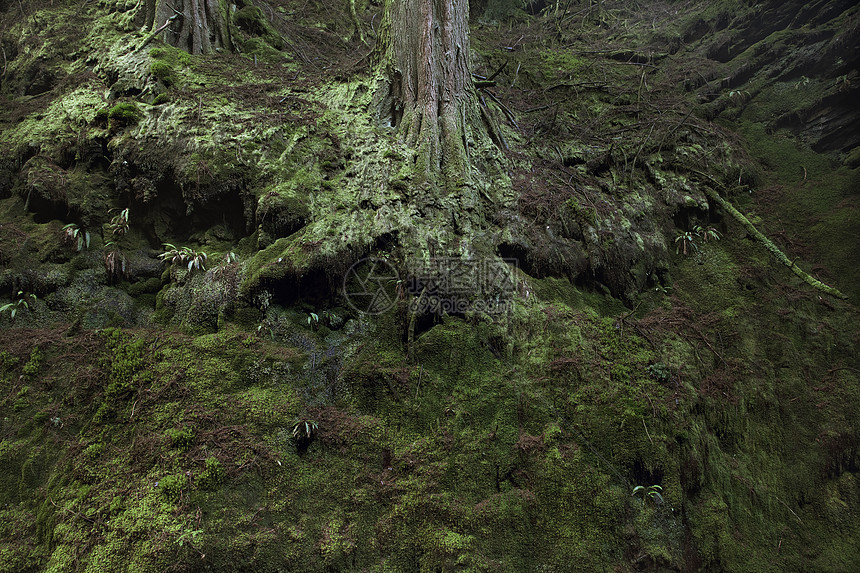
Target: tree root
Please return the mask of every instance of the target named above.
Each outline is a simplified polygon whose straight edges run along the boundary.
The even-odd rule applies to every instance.
[[[818,290],[834,297],[842,299],[848,298],[838,290],[823,283],[802,270],[795,262],[791,260],[769,239],[762,233],[741,213],[728,201],[722,197],[717,191],[707,186],[701,186],[704,193],[720,205],[728,213],[733,217],[780,262],[786,266],[796,275],[809,285]],[[702,172],[694,170],[695,173],[716,184],[713,178]]]

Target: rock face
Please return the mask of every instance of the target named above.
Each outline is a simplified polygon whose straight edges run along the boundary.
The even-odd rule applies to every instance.
[[[711,21],[700,20],[684,35],[684,41],[699,44],[708,58],[717,62],[718,75],[712,75],[698,93],[704,101],[716,101],[712,108],[717,113],[731,107],[729,115],[735,117],[740,107],[750,120],[765,123],[770,130],[789,129],[815,150],[849,152],[860,143],[858,111],[852,103],[858,96],[860,31],[856,23],[856,4],[846,1],[810,2],[766,2],[747,7],[742,6],[734,13],[724,12]],[[713,88],[728,90],[727,97]]]

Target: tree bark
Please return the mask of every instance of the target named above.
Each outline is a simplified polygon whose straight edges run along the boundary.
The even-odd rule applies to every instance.
[[[481,126],[480,114],[469,71],[468,0],[388,0],[376,53],[376,58],[383,78],[377,98],[377,110],[380,123],[398,130],[406,144],[416,150],[416,174],[431,182],[440,174],[446,184],[456,184],[469,178],[468,143],[466,129],[468,124]]]
[[[161,38],[165,43],[194,54],[203,54],[219,51],[234,52],[229,27],[229,15],[227,2],[223,0],[148,0],[146,14],[147,25],[153,32],[160,29]]]

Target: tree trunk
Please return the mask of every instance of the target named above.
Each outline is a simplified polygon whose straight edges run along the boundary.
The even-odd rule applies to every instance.
[[[224,0],[147,0],[147,23],[151,32],[159,31],[163,42],[193,54],[203,54],[218,51],[234,51],[228,24],[229,20],[228,3]]]
[[[416,174],[432,184],[441,174],[444,185],[456,185],[469,179],[469,153],[466,127],[470,124],[481,127],[480,113],[471,80],[469,67],[468,0],[388,0],[376,54],[383,80],[376,98],[380,123],[398,129],[405,143],[416,150]]]

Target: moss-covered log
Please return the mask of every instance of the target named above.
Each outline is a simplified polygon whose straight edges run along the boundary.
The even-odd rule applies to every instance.
[[[847,299],[846,295],[816,279],[801,269],[795,261],[791,260],[769,239],[762,233],[741,213],[728,201],[722,197],[717,191],[705,185],[702,189],[706,195],[717,203],[746,229],[748,233],[765,246],[768,251],[780,262],[787,266],[791,271],[805,282],[814,288],[829,295],[842,299]],[[711,177],[697,170],[697,174],[713,182]]]

